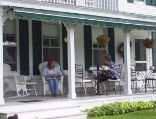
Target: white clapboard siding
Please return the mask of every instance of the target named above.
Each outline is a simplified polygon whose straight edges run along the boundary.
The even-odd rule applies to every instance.
[[[156,16],[156,11],[155,13],[156,9],[156,6],[152,6],[146,5],[146,4],[142,2],[141,4],[141,2],[127,3],[127,1],[124,1],[123,7],[123,11],[125,12],[139,14],[147,15]]]

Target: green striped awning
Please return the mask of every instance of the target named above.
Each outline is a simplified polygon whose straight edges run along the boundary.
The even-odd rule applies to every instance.
[[[87,15],[85,14],[71,13],[55,11],[46,10],[36,9],[29,8],[17,7],[12,7],[14,10],[16,14],[19,18],[33,19],[40,20],[45,20],[61,22],[66,23],[79,23],[91,25],[97,25],[104,26],[115,27],[124,28],[135,29],[156,30],[156,23],[151,22],[147,22],[143,21],[132,20],[117,18],[106,17],[100,16]]]

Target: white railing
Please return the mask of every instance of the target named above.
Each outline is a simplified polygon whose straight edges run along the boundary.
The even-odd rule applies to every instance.
[[[76,6],[76,1],[78,0],[38,0],[38,1],[52,3],[61,4],[72,5]]]
[[[86,7],[99,9],[106,10],[118,10],[118,4],[119,0],[38,0],[36,1],[45,2],[59,4],[63,4],[75,6],[82,6]]]
[[[118,0],[85,0],[85,5],[86,7],[90,7],[99,9],[110,10],[118,10]]]

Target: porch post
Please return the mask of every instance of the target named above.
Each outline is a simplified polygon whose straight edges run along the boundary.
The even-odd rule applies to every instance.
[[[125,95],[132,94],[131,85],[131,63],[130,48],[130,30],[128,29],[123,30],[125,31],[125,34],[126,38],[124,42],[124,54],[125,68],[125,90],[124,91]]]
[[[1,7],[0,10],[0,67],[1,65],[0,72],[0,104],[4,104],[3,91],[3,11]]]
[[[65,25],[67,29],[67,37],[68,53],[68,92],[69,90],[68,94],[68,98],[74,99],[75,97],[76,99],[75,86],[75,51],[74,36],[74,32],[75,24],[72,24],[68,23],[70,24],[65,24]]]

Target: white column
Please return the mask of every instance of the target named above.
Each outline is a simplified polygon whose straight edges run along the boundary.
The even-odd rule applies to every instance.
[[[152,48],[146,48],[146,55],[147,65],[147,69],[151,69],[149,68],[153,65],[152,54]],[[148,31],[148,34],[147,38],[152,39],[152,31]]]
[[[125,95],[132,94],[131,85],[131,63],[130,48],[130,30],[127,29],[123,31],[125,31],[126,40],[125,38],[124,45],[124,55],[125,69],[125,90],[124,91]]]
[[[69,90],[68,98],[74,99],[75,97],[76,99],[75,86],[75,51],[74,36],[74,29],[75,25],[73,24],[65,24],[65,25],[67,29],[67,36],[68,52],[68,92]]]
[[[0,67],[1,65],[0,72],[0,104],[4,104],[3,91],[3,11],[0,7]]]
[[[30,20],[28,21],[29,25],[29,68],[30,74],[29,74],[31,77],[32,79],[33,73],[33,48],[32,43],[33,45],[32,40],[32,20]]]

